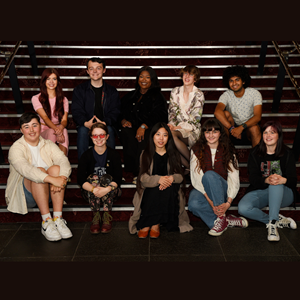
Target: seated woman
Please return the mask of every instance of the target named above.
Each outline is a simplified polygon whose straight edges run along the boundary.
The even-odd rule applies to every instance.
[[[185,198],[180,186],[184,179],[180,162],[180,155],[176,148],[169,128],[166,123],[158,122],[151,130],[148,143],[140,158],[140,170],[137,182],[137,190],[133,199],[134,211],[129,221],[129,231],[132,235],[138,232],[138,238],[147,238],[150,229],[150,238],[158,238],[160,234],[160,225],[165,225],[168,231],[175,231],[186,232],[194,229],[189,223],[189,218],[185,208]]]
[[[213,118],[208,120],[203,124],[199,140],[193,146],[191,152],[191,181],[194,188],[189,194],[188,209],[195,215],[201,218],[210,229],[208,233],[213,236],[219,236],[230,226],[247,227],[248,223],[246,219],[242,217],[236,217],[230,214],[226,216],[226,212],[230,207],[233,200],[236,196],[239,190],[240,185],[238,163],[235,153],[235,148],[231,143],[221,123],[217,119]]]
[[[56,69],[50,68],[46,68],[42,74],[40,84],[40,93],[32,97],[32,104],[35,111],[39,114],[41,123],[42,124],[41,135],[44,139],[49,139],[57,144],[67,157],[68,152],[69,142],[68,133],[66,128],[68,121],[68,116],[69,106],[68,99],[64,95],[59,75]]]
[[[181,161],[185,168],[189,170],[190,160],[190,149],[199,138],[201,125],[200,123],[202,115],[204,103],[205,101],[203,92],[194,85],[200,81],[200,71],[195,65],[189,65],[181,69],[181,76],[183,83],[183,85],[179,87],[175,87],[171,92],[168,110],[169,126],[173,135],[175,144],[181,155]]]
[[[71,166],[67,157],[59,150],[58,146],[49,140],[45,140],[41,135],[41,126],[39,116],[33,112],[23,113],[19,120],[20,129],[23,135],[10,147],[8,157],[10,165],[10,170],[5,195],[8,210],[14,213],[24,214],[28,213],[28,208],[38,207],[42,218],[41,232],[48,241],[55,241],[72,237],[72,233],[66,225],[66,221],[62,218],[62,214],[65,190],[68,178],[71,173]],[[53,212],[53,219],[49,208],[49,202],[52,202]]]
[[[276,121],[268,121],[262,127],[262,138],[259,144],[252,149],[249,155],[248,162],[249,185],[244,196],[240,201],[238,205],[238,209],[240,214],[248,218],[264,223],[268,229],[268,241],[279,241],[280,237],[277,228],[287,227],[293,229],[297,228],[296,222],[291,218],[287,218],[279,214],[280,208],[289,206],[296,200],[299,195],[296,189],[297,182],[296,163],[293,153],[283,142],[283,136],[282,127],[280,123]],[[269,213],[262,212],[262,208],[269,206]]]
[[[94,146],[85,151],[80,158],[78,166],[77,181],[81,189],[82,196],[90,205],[91,209],[93,212],[93,218],[90,230],[91,234],[107,233],[111,231],[112,227],[112,217],[110,213],[113,203],[121,194],[122,168],[120,154],[114,149],[107,147],[107,141],[109,137],[107,125],[100,123],[94,123],[90,129],[89,134],[92,139]],[[102,218],[103,222],[101,228],[100,227],[101,216],[100,215],[100,209],[103,204],[104,213]]]
[[[124,171],[133,173],[134,179],[134,183],[136,183],[136,177],[139,171],[139,158],[142,151],[146,145],[146,141],[148,141],[149,133],[156,122],[167,122],[167,103],[161,91],[157,76],[154,70],[148,66],[144,66],[138,72],[136,78],[135,89],[124,96],[121,100],[121,139],[123,147],[124,163]]]

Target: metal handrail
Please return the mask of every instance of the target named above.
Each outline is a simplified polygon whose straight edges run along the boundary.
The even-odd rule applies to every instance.
[[[6,64],[0,75],[0,84],[1,84],[13,60],[15,56],[17,51],[18,51],[20,44],[21,46],[22,41],[18,41],[15,46],[13,52],[10,53],[10,56],[6,63]],[[1,50],[1,54],[3,54],[7,55],[9,53],[3,53]]]
[[[299,97],[300,97],[300,88],[289,66],[285,57],[286,56],[290,53],[296,50],[300,53],[300,49],[298,44],[296,41],[292,41],[295,46],[295,48],[289,51],[282,51],[279,47],[277,42],[276,41],[272,41],[273,44],[276,50],[283,65],[291,81],[294,86]]]

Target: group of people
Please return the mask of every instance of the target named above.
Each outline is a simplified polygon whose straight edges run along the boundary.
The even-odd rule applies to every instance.
[[[90,229],[91,234],[106,233],[112,231],[112,216],[110,212],[114,203],[121,195],[122,171],[122,158],[114,146],[117,136],[123,147],[124,170],[132,174],[136,190],[133,199],[134,211],[129,220],[129,232],[141,238],[159,238],[161,225],[169,231],[187,232],[193,230],[185,207],[187,202],[189,212],[203,220],[209,229],[208,234],[219,237],[228,227],[236,226],[244,228],[248,226],[247,218],[265,223],[268,229],[268,241],[279,241],[278,227],[297,228],[296,221],[279,214],[280,208],[291,205],[297,200],[298,194],[296,188],[297,180],[295,159],[288,147],[284,145],[281,124],[272,120],[261,126],[262,100],[260,92],[250,86],[251,78],[245,66],[232,66],[225,69],[222,80],[227,89],[220,97],[214,113],[215,117],[207,120],[200,126],[205,102],[204,93],[196,86],[200,79],[200,69],[190,64],[179,71],[183,84],[172,89],[168,104],[162,92],[156,73],[152,67],[145,66],[138,70],[134,89],[120,98],[116,88],[106,83],[103,78],[107,68],[103,59],[92,57],[86,63],[89,79],[74,88],[71,107],[73,119],[76,125],[78,160],[77,180],[82,196],[89,204],[93,214]],[[24,113],[18,122],[23,136],[12,145],[9,151],[10,172],[5,195],[9,211],[24,214],[28,207],[38,207],[42,217],[42,233],[47,240],[54,241],[72,237],[71,232],[62,216],[62,212],[65,190],[71,171],[68,155],[69,141],[67,127],[69,103],[62,90],[61,81],[57,70],[48,67],[42,74],[40,84],[40,93],[32,97],[33,112]],[[240,188],[238,158],[234,145],[252,144],[248,162],[249,187],[238,205],[239,217],[227,213]],[[192,188],[186,200],[185,177],[190,176]],[[49,202],[53,204],[53,216],[50,215]],[[261,210],[269,205],[269,215]],[[103,212],[102,219],[100,213],[102,207]]]

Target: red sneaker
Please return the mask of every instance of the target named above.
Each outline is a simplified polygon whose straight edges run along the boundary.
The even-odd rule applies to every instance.
[[[228,226],[228,222],[225,215],[221,217],[216,217],[218,218],[214,221],[214,225],[208,233],[209,234],[213,236],[219,236],[226,230]]]
[[[248,227],[248,222],[245,218],[241,217],[237,217],[233,215],[227,215],[226,218],[228,222],[228,227],[240,227],[244,228]]]

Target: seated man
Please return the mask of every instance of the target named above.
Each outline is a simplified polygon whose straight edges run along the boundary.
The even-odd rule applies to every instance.
[[[34,207],[38,206],[42,217],[42,227],[41,231],[47,240],[52,241],[56,241],[72,237],[70,229],[66,226],[66,222],[62,217],[62,213],[65,189],[67,183],[67,179],[71,172],[71,166],[68,159],[55,143],[40,136],[41,130],[40,118],[36,113],[30,112],[22,115],[19,120],[20,129],[23,136],[13,143],[9,150],[8,156],[8,160],[10,164],[10,170],[5,195],[8,210],[14,213],[26,214],[28,211],[27,207]],[[49,204],[52,201],[53,208],[53,220],[50,213]]]
[[[259,124],[262,114],[262,98],[261,93],[253,88],[249,87],[251,78],[246,67],[242,66],[233,66],[225,69],[223,76],[223,83],[228,89],[220,97],[214,113],[215,117],[223,124],[233,144],[238,145],[252,144],[253,147],[258,144],[261,138],[261,132]]]
[[[92,57],[87,62],[87,74],[89,75],[90,79],[74,88],[72,99],[72,107],[71,107],[73,119],[77,127],[77,139],[78,161],[82,154],[88,149],[90,141],[89,130],[94,122],[101,122],[107,125],[109,133],[109,138],[107,142],[108,147],[115,148],[115,130],[120,111],[120,106],[121,104],[118,91],[112,86],[106,83],[103,79],[103,75],[106,70],[105,61],[96,57]]]

